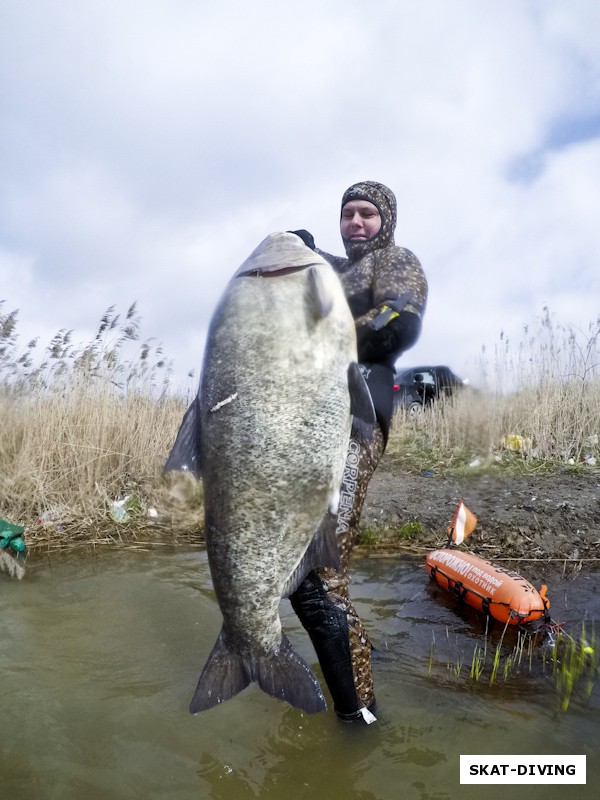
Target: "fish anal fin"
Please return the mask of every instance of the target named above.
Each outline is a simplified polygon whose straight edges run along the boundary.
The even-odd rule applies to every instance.
[[[282,595],[286,597],[294,593],[309,572],[322,567],[332,567],[340,570],[340,559],[336,536],[337,520],[337,515],[328,511],[322,521],[315,535],[297,566],[286,581]]]

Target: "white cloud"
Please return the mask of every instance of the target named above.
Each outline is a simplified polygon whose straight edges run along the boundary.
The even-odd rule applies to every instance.
[[[307,227],[325,250],[342,253],[337,224],[341,192],[356,179],[380,179],[397,191],[399,210],[397,241],[417,253],[429,275],[431,294],[422,339],[403,361],[446,361],[463,372],[502,328],[517,332],[546,304],[578,325],[593,310],[599,246],[596,228],[599,120],[591,114],[600,97],[600,56],[596,41],[600,10],[594,0],[572,0],[568,5],[535,0],[381,1],[375,11],[358,2],[249,3],[233,0],[211,5],[184,0],[91,0],[83,5],[32,1],[3,9],[0,51],[2,118],[0,125],[0,249],[0,297],[19,309],[23,336],[74,327],[82,340],[92,333],[106,306],[115,303],[124,310],[137,299],[146,335],[162,340],[182,376],[198,364],[209,316],[228,277],[262,237],[272,230]]]

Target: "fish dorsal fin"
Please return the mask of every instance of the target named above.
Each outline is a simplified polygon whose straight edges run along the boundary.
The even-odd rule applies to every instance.
[[[333,298],[330,292],[324,283],[322,274],[320,270],[314,266],[308,267],[308,280],[309,292],[313,305],[314,313],[316,319],[322,319],[328,316],[332,309],[333,305]]]
[[[340,569],[340,560],[336,537],[337,515],[328,511],[322,521],[315,535],[301,560],[286,582],[282,594],[283,598],[293,594],[310,572],[321,567],[332,567],[336,569]]]
[[[186,412],[184,416],[175,441],[164,467],[164,472],[175,471],[182,471],[191,472],[195,477],[200,478],[201,423],[199,399],[196,397]]]

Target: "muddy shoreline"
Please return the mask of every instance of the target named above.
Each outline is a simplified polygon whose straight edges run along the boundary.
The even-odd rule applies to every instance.
[[[485,558],[522,559],[583,562],[590,568],[600,568],[600,472],[513,476],[501,476],[479,471],[464,477],[407,474],[397,470],[384,459],[371,480],[361,522],[372,544],[363,544],[360,549],[374,552],[389,549],[403,549],[419,553],[445,543],[447,530],[458,501],[462,500],[478,518],[476,531],[463,547]],[[420,526],[408,526],[412,522],[418,522]]]
[[[371,555],[399,552],[421,555],[446,543],[447,531],[458,501],[462,500],[479,519],[475,532],[461,547],[482,557],[497,560],[565,561],[600,570],[600,470],[595,471],[509,476],[478,470],[465,476],[409,473],[399,470],[392,461],[384,458],[371,480],[361,520],[361,540],[355,551]],[[200,508],[192,512],[184,496],[177,510],[158,502],[159,516],[154,519],[138,515],[123,523],[116,523],[107,515],[102,521],[73,519],[29,526],[25,532],[29,550],[61,550],[65,548],[107,546],[143,548],[154,546],[204,547]]]

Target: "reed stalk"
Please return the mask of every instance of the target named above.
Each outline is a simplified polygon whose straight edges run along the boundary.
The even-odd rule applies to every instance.
[[[195,520],[201,518],[201,488],[188,483],[175,490],[163,477],[162,468],[189,400],[171,385],[173,365],[153,339],[141,339],[141,319],[134,303],[122,316],[112,306],[102,315],[91,342],[75,346],[72,331],[61,329],[44,348],[36,338],[22,346],[18,336],[18,311],[8,311],[0,300],[0,516],[28,527],[28,541],[59,541],[79,540],[83,530],[95,538],[108,516],[111,503],[133,495],[139,514],[129,514],[130,526],[138,519],[140,536],[147,521],[144,511],[159,506],[164,530],[187,527],[173,510],[185,505],[172,497],[192,498]],[[594,458],[600,459],[599,439],[600,399],[599,351],[600,319],[582,333],[556,324],[547,309],[535,335],[526,327],[523,342],[515,348],[502,336],[491,367],[481,358],[481,386],[436,403],[417,423],[399,411],[395,415],[385,458],[407,471],[429,469],[460,474],[476,456],[491,470],[521,471],[589,468]],[[504,446],[506,436],[517,435],[524,444],[515,450]],[[109,537],[115,533],[114,525],[102,531]],[[43,522],[32,532],[38,518]]]

